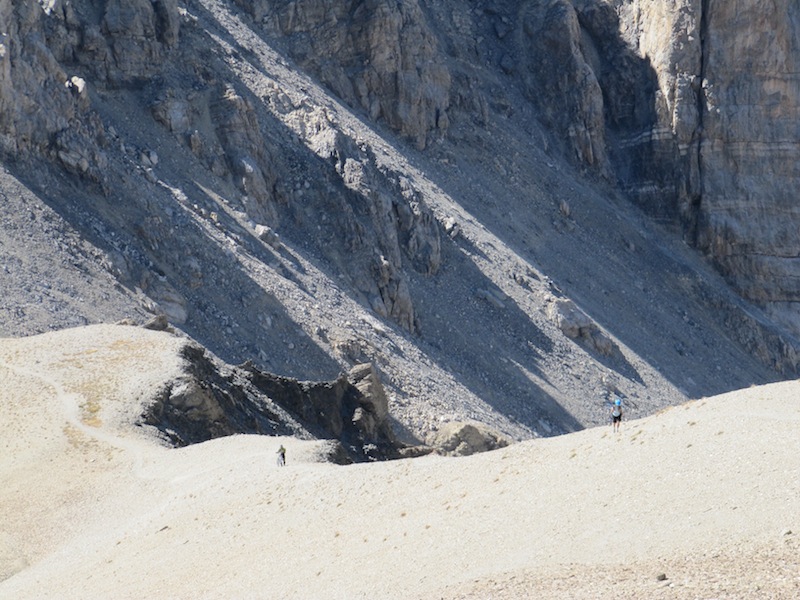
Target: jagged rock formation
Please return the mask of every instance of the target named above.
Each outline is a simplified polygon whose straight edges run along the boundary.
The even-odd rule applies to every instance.
[[[400,457],[403,453],[403,445],[399,443],[390,425],[387,396],[372,364],[356,365],[349,373],[329,382],[303,382],[263,372],[251,366],[247,366],[248,378],[256,388],[275,400],[303,423],[317,438],[340,440],[349,453],[360,458],[381,459]]]
[[[387,398],[377,373],[371,364],[360,365],[331,382],[304,382],[263,372],[250,364],[239,367],[226,366],[196,343],[188,343],[181,349],[186,366],[186,376],[171,381],[148,405],[141,422],[158,428],[176,447],[239,433],[270,435],[293,435],[302,439],[324,439],[336,442],[330,453],[330,460],[342,464],[358,461],[397,458],[420,450],[409,449],[397,440],[390,424]]]

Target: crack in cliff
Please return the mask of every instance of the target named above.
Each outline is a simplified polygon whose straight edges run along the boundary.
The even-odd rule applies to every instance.
[[[707,58],[707,52],[708,20],[710,0],[701,0],[699,33],[700,47],[699,58],[700,62],[699,69],[699,82],[696,99],[697,120],[696,139],[697,182],[696,189],[692,190],[689,211],[689,236],[693,246],[698,246],[699,237],[701,204],[703,200],[703,166],[702,145],[704,134],[704,115],[707,104],[705,89]]]

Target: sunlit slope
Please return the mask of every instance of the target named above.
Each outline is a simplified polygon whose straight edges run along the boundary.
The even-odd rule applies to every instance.
[[[590,569],[745,548],[755,551],[800,530],[800,386],[795,382],[758,387],[688,403],[638,421],[624,422],[620,434],[603,427],[559,437],[519,443],[499,451],[458,459],[436,457],[342,467],[318,462],[315,442],[252,436],[233,436],[177,450],[168,448],[147,430],[132,424],[147,395],[180,372],[180,339],[135,328],[99,326],[0,342],[0,366],[4,383],[0,393],[0,573],[9,578],[0,583],[0,596],[12,598],[415,598],[511,573],[550,572],[578,564]],[[280,442],[287,446],[287,468],[277,468],[274,455]]]

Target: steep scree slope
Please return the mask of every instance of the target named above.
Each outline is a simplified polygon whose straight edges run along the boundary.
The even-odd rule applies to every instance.
[[[0,0],[0,19],[4,32],[0,93],[2,290],[0,333],[16,336],[73,325],[160,313],[229,363],[251,360],[265,371],[305,379],[331,380],[355,363],[373,361],[387,389],[396,429],[407,439],[426,437],[446,420],[479,420],[514,438],[556,434],[606,422],[606,392],[616,386],[627,398],[632,417],[684,400],[776,379],[796,372],[796,342],[756,307],[741,300],[698,255],[623,199],[613,185],[614,131],[598,138],[603,106],[591,90],[565,105],[563,95],[588,67],[577,62],[556,77],[536,70],[542,51],[529,44],[561,22],[583,40],[587,21],[564,1],[561,15],[540,15],[538,2],[456,5],[446,2],[362,3],[123,0],[26,3]],[[589,56],[586,44],[569,49]],[[617,86],[639,82],[623,76]],[[581,113],[582,127],[568,121]]]

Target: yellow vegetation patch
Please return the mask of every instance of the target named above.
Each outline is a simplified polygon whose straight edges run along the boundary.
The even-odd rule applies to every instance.
[[[88,426],[95,427],[100,427],[102,424],[102,420],[99,415],[101,407],[98,402],[90,399],[88,399],[80,404],[80,418],[82,422]]]

